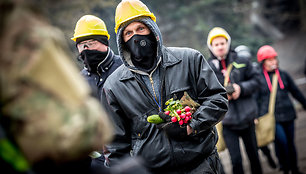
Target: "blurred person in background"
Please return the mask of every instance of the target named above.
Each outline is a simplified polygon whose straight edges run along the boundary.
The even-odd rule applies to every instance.
[[[248,47],[244,45],[240,45],[238,46],[234,49],[237,54],[238,57],[247,59],[251,61],[252,57],[251,52],[249,48],[250,47]]]
[[[107,146],[110,153],[109,158],[111,168],[120,159],[125,156],[140,157],[144,160],[145,166],[153,173],[219,173],[221,165],[216,149],[217,137],[215,126],[223,117],[227,109],[227,102],[225,90],[220,84],[204,57],[199,51],[188,48],[167,47],[163,46],[161,33],[156,23],[156,16],[139,0],[123,0],[117,5],[115,19],[115,31],[117,35],[117,43],[119,54],[124,64],[117,69],[106,81],[103,88],[102,100],[115,125],[115,140]],[[191,98],[200,105],[194,113],[190,123],[182,127],[176,122],[172,124],[168,115],[165,116],[163,112],[166,107],[165,102],[171,98],[180,99],[187,92]],[[147,117],[159,113],[165,123],[155,124],[147,122]]]
[[[257,115],[257,111],[256,102],[252,96],[258,87],[258,74],[257,72],[248,59],[238,57],[236,52],[231,49],[231,37],[223,28],[215,27],[209,32],[207,40],[207,45],[211,53],[211,57],[207,60],[215,73],[220,83],[223,84],[227,91],[227,95],[229,102],[229,109],[222,121],[223,130],[223,134],[226,146],[228,149],[231,159],[233,174],[243,174],[244,172],[242,164],[242,158],[240,149],[239,138],[242,137],[250,165],[252,174],[261,174],[262,170],[258,154],[254,120]]]
[[[268,112],[269,100],[270,93],[272,86],[272,77],[275,73],[278,77],[278,87],[276,95],[275,108],[275,113],[274,113],[276,122],[275,129],[275,142],[274,140],[276,154],[280,166],[284,173],[284,174],[288,174],[290,170],[292,174],[297,174],[301,173],[298,168],[297,155],[294,139],[295,135],[295,128],[294,121],[296,118],[296,114],[294,106],[289,96],[289,93],[302,104],[303,108],[306,109],[306,100],[303,95],[287,72],[280,69],[278,64],[277,53],[274,48],[268,45],[260,47],[257,53],[257,59],[260,64],[260,86],[257,97],[257,101],[259,110],[259,115],[263,115]]]
[[[107,28],[103,20],[93,15],[83,15],[77,22],[75,27],[74,34],[73,38],[71,38],[75,43],[79,53],[78,59],[85,65],[81,72],[82,76],[84,76],[91,88],[93,96],[100,100],[100,96],[102,89],[103,85],[110,74],[114,72],[122,63],[122,62],[119,56],[114,54],[112,50],[109,46],[109,40],[110,36],[108,32]],[[90,155],[92,162],[91,166],[93,171],[100,170],[99,168],[104,166],[105,160],[106,160],[104,154],[108,153],[105,147],[100,147],[98,151],[93,151]]]
[[[252,61],[252,55],[250,50],[247,46],[243,45],[240,45],[235,48],[235,52],[236,52],[238,57],[246,59],[250,61]],[[270,150],[268,146],[262,146],[264,147],[259,147],[259,148],[263,153],[267,159],[269,166],[274,169],[277,167],[275,162],[271,155]],[[252,62],[252,64],[257,70],[259,67],[257,62]],[[255,118],[255,125],[257,120]],[[255,98],[256,100],[256,95],[254,95]]]
[[[98,100],[91,96],[89,86],[79,73],[75,65],[69,58],[67,53],[69,49],[63,34],[60,30],[50,25],[39,10],[36,0],[22,1],[8,1],[0,1],[0,45],[3,49],[0,53],[0,101],[1,105],[0,120],[0,172],[12,174],[83,174],[92,173],[89,168],[90,162],[88,155],[94,150],[101,148],[106,143],[111,141],[113,133],[113,128],[111,123]],[[138,173],[147,174],[146,170],[138,159],[125,159],[112,169],[102,167],[94,174],[129,174]]]
[[[252,61],[252,57],[251,50],[245,45],[240,45],[238,46],[234,49],[237,54],[238,57],[247,59],[247,60],[251,61],[252,65],[257,69],[257,65],[258,65],[257,61],[255,62]]]
[[[36,5],[36,1],[8,1],[0,1],[0,45],[2,49],[0,55],[0,100],[1,104],[0,125],[0,172],[14,173],[65,174],[69,173],[80,174],[89,172],[89,165],[88,154],[94,150],[100,148],[105,143],[110,142],[112,135],[112,125],[98,101],[90,95],[89,87],[79,74],[77,69],[67,54],[68,48],[62,32],[58,29],[48,24]]]

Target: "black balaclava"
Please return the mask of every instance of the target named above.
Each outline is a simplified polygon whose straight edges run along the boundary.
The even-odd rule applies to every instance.
[[[80,55],[80,57],[88,71],[92,73],[97,73],[97,69],[99,64],[105,59],[108,53],[108,51],[104,52],[99,51],[95,50],[83,50]]]
[[[125,43],[127,47],[131,53],[131,60],[135,67],[139,68],[147,72],[151,72],[154,68],[156,66],[157,60],[156,55],[157,57],[157,42],[155,37],[153,33],[151,32],[150,34],[146,35],[139,35],[137,34],[133,36]]]
[[[108,49],[106,52],[103,52],[95,50],[83,50],[80,54],[79,56],[81,60],[84,64],[88,71],[92,73],[97,73],[97,68],[100,63],[105,59],[108,53]],[[109,45],[108,41],[108,37],[103,35],[92,35],[88,36],[77,38],[76,43],[77,44],[83,41],[90,40],[92,39],[97,41],[107,46]]]

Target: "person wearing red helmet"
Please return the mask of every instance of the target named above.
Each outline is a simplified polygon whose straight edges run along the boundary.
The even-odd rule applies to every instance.
[[[250,50],[247,46],[243,45],[240,45],[235,48],[235,52],[236,52],[238,57],[250,60],[251,62],[252,57],[253,57]],[[267,160],[270,167],[274,169],[276,169],[277,168],[276,163],[273,158],[270,151],[269,147],[266,145],[267,146],[263,146],[259,147],[259,150],[263,153]],[[256,69],[258,69],[258,62],[252,62],[252,66]],[[257,120],[256,120],[257,122],[259,121]]]
[[[302,104],[304,109],[306,109],[306,100],[303,95],[287,72],[280,70],[277,57],[278,55],[274,48],[268,45],[265,45],[260,48],[257,53],[257,59],[261,66],[260,84],[260,88],[256,96],[259,111],[258,115],[263,115],[268,112],[269,100],[270,92],[272,88],[271,80],[274,73],[276,74],[278,79],[278,83],[275,106],[275,113],[274,113],[276,122],[275,139],[275,148],[277,157],[281,168],[285,174],[290,171],[294,174],[299,173],[297,161],[297,154],[294,141],[294,121],[296,118],[296,113],[292,101],[290,100],[289,93]]]

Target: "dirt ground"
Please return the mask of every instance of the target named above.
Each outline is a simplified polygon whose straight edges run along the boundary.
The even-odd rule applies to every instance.
[[[301,172],[306,174],[306,121],[306,111],[303,110],[299,108],[297,111],[298,117],[295,121],[295,139],[298,157],[298,160],[299,168]],[[232,174],[231,167],[232,169],[228,151],[226,150],[219,154],[226,174]],[[278,170],[280,169],[274,169],[270,168],[267,162],[267,161],[261,152],[259,152],[261,162],[264,174],[279,174],[283,173]],[[243,164],[244,168],[245,174],[248,174],[252,173],[250,171],[249,162],[242,144],[240,144],[242,149]],[[274,159],[277,161],[277,159],[275,156],[273,144],[270,144],[269,146],[271,150]]]

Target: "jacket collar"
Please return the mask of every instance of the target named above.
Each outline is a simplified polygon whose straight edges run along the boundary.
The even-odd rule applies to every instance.
[[[180,62],[182,60],[176,57],[175,56],[173,52],[166,47],[163,46],[162,49],[163,57],[162,62],[162,66],[167,67],[172,66]]]
[[[113,62],[113,55],[114,55],[113,51],[109,48],[108,49],[108,53],[106,57],[98,66],[98,72],[101,77],[101,74],[107,71],[112,66]]]

